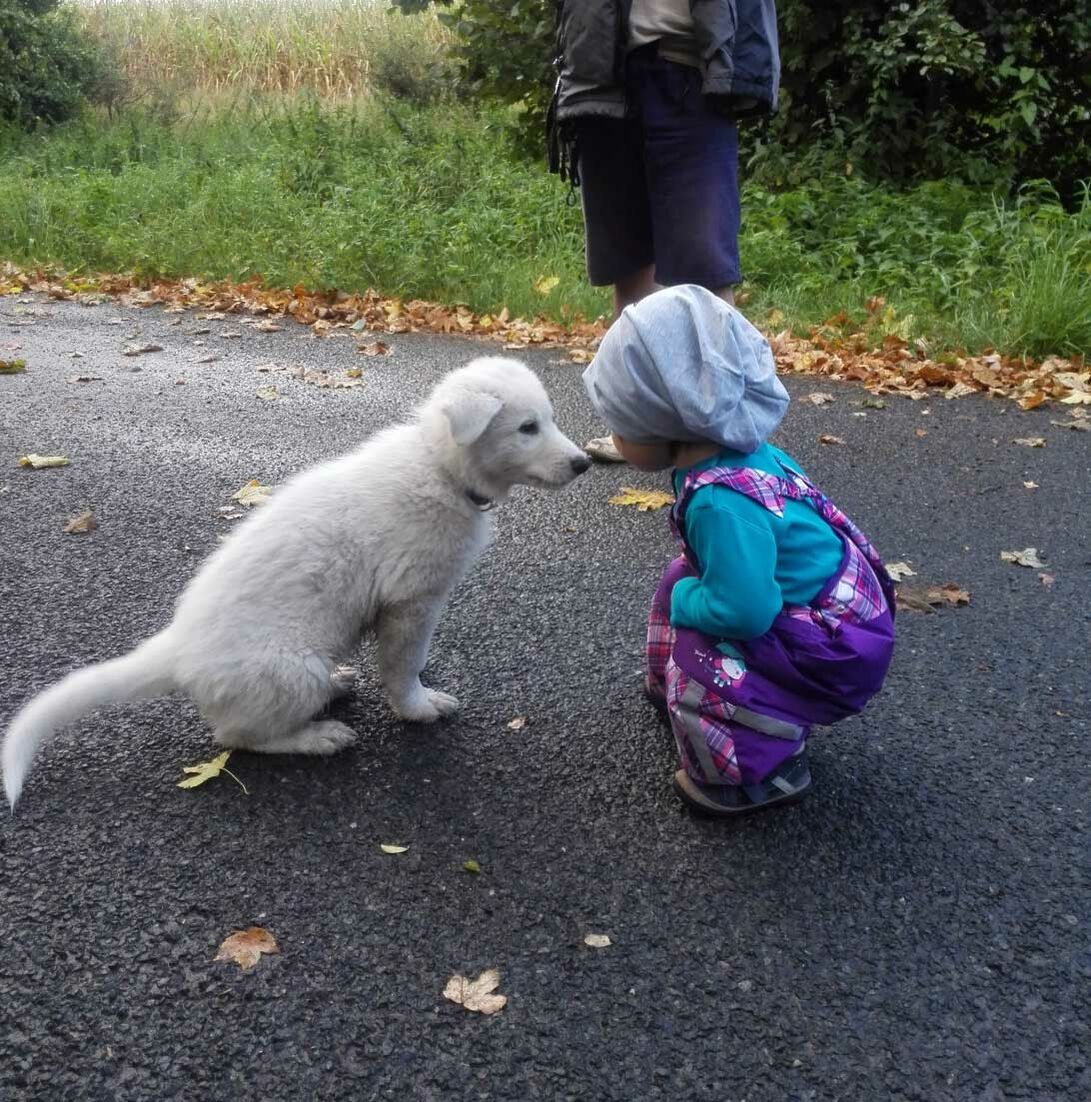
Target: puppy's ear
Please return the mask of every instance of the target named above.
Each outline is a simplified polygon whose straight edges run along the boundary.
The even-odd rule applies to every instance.
[[[445,401],[441,408],[448,421],[453,439],[460,446],[471,444],[483,434],[502,407],[502,401],[493,395],[469,390],[456,392]]]

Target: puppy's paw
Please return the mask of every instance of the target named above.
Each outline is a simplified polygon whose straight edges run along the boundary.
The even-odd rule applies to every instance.
[[[409,699],[397,702],[392,701],[392,706],[399,718],[406,722],[433,723],[443,716],[452,714],[459,706],[457,699],[451,695],[422,687],[420,692],[415,694]]]
[[[430,702],[440,717],[452,715],[460,709],[460,703],[456,697],[441,691],[428,689],[426,691]]]
[[[300,750],[305,753],[321,756],[332,755],[356,742],[356,733],[344,723],[331,720],[322,720],[309,725],[302,734]]]

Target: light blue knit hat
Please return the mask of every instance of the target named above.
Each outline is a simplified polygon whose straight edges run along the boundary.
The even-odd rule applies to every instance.
[[[711,441],[741,453],[750,453],[766,441],[786,413],[790,396],[776,376],[774,358],[765,337],[738,312],[703,287],[682,284],[659,291],[626,308],[605,335],[583,378],[591,402],[612,432],[635,443]]]

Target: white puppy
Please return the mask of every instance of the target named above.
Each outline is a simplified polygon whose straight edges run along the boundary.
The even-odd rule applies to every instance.
[[[459,707],[455,697],[423,686],[420,679],[434,629],[449,593],[487,544],[492,527],[489,509],[516,484],[556,488],[565,485],[590,465],[586,455],[556,428],[547,394],[536,376],[517,360],[481,357],[444,377],[411,421],[380,432],[355,452],[306,470],[279,488],[207,561],[180,596],[171,624],[126,655],[73,673],[26,704],[10,724],[3,747],[4,785],[13,809],[37,749],[54,732],[95,707],[179,691],[194,699],[222,746],[271,753],[331,754],[353,741],[354,731],[336,720],[315,718],[332,698],[352,686],[351,673],[340,668],[369,628],[377,635],[379,672],[393,709],[404,721],[431,722]]]

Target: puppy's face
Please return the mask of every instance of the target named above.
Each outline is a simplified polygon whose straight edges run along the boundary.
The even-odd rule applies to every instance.
[[[503,491],[516,484],[555,488],[565,485],[591,466],[586,454],[557,428],[549,399],[537,377],[518,361],[497,358],[475,361],[452,379],[456,383],[443,405],[455,443],[462,448],[467,475],[479,485],[493,487]]]

